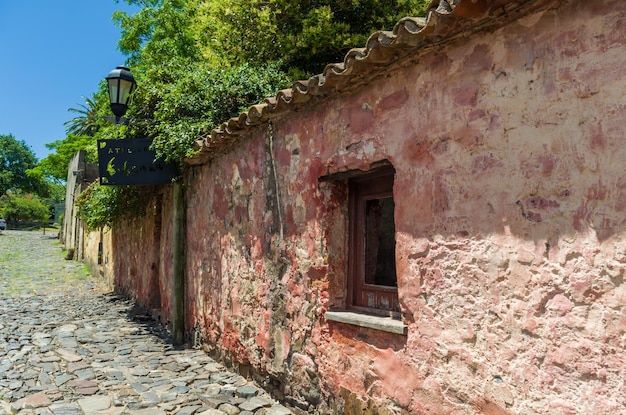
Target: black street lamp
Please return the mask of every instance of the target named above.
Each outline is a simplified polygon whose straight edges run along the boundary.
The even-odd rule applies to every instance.
[[[98,155],[100,179],[100,184],[122,185],[159,184],[171,183],[177,172],[177,163],[166,163],[159,159],[155,160],[156,152],[150,149],[152,139],[147,138],[141,139],[130,139],[112,140],[98,139]],[[175,346],[183,346],[185,339],[184,308],[185,252],[185,233],[184,220],[185,210],[184,191],[181,183],[177,181],[173,183],[173,229],[172,234],[173,245],[172,278],[173,282],[172,305],[172,341]],[[116,117],[104,117],[108,120],[120,124],[129,124],[129,120],[121,117],[126,113],[132,94],[136,87],[135,79],[128,68],[119,66],[106,76],[108,85],[111,110]]]
[[[108,85],[110,103],[110,107],[116,118],[110,120],[119,124],[128,124],[128,120],[121,117],[126,113],[133,92],[136,88],[137,84],[129,69],[123,66],[119,66],[110,72],[106,78]]]

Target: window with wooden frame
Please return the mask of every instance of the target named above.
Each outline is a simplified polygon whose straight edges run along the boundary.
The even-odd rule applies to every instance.
[[[371,172],[352,177],[348,180],[349,190],[349,220],[348,307],[353,310],[391,316],[396,316],[399,312],[395,256],[395,234],[393,188],[395,170],[389,165]]]

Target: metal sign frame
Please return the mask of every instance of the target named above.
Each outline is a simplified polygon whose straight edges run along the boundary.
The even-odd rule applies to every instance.
[[[153,138],[134,138],[130,139],[97,139],[100,185],[142,185],[169,184],[178,172],[176,163],[166,163],[165,161],[156,159],[156,152],[150,148],[153,141]]]

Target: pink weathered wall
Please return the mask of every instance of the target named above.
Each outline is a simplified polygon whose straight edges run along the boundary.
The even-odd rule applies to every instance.
[[[137,304],[150,309],[155,317],[165,324],[170,324],[172,320],[172,294],[173,290],[172,271],[172,192],[171,186],[147,187],[143,191],[149,200],[144,214],[131,220],[126,221],[113,229],[112,236],[112,255],[115,271],[115,284],[116,290],[136,300]]]
[[[626,182],[625,169],[626,3],[618,0],[552,2],[554,8],[520,19],[492,33],[475,33],[426,51],[350,95],[340,96],[275,121],[271,128],[259,128],[233,150],[207,164],[187,168],[186,326],[211,350],[256,373],[296,408],[322,413],[501,414],[626,414],[626,287],[624,283]],[[397,171],[394,187],[399,298],[408,333],[404,336],[327,321],[323,315],[328,308],[341,308],[345,301],[347,191],[340,182],[319,182],[320,176],[369,166],[388,159]],[[149,216],[113,233],[121,256],[119,284],[138,298],[150,299],[149,268],[154,256],[144,242],[154,239]],[[159,272],[161,291],[172,290],[162,273],[172,265],[166,251],[172,234],[165,222],[172,214],[163,207]],[[160,297],[163,316],[171,313],[167,292]]]

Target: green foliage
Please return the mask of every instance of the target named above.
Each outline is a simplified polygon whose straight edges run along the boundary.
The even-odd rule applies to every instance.
[[[0,196],[10,191],[20,191],[28,193],[35,193],[45,197],[49,194],[50,190],[48,185],[42,177],[37,175],[27,174],[28,170],[34,168],[37,163],[37,159],[34,153],[24,141],[19,141],[11,135],[0,135]]]
[[[139,186],[101,186],[98,182],[94,182],[82,193],[76,202],[78,209],[78,216],[85,221],[88,228],[92,230],[106,226],[110,226],[125,217],[141,215],[145,206],[145,201],[149,199],[144,195],[145,189]]]
[[[248,64],[222,69],[213,69],[206,64],[197,63],[177,66],[170,65],[170,74],[176,75],[170,83],[161,83],[159,79],[151,79],[151,88],[142,90],[143,94],[139,95],[135,107],[145,112],[149,107],[154,122],[142,123],[140,120],[143,114],[132,111],[128,117],[139,120],[130,127],[127,134],[138,137],[142,136],[155,137],[154,146],[158,156],[170,161],[179,161],[191,154],[193,144],[201,133],[206,133],[221,122],[238,115],[288,83],[286,75],[277,69],[278,64],[272,64],[262,68],[255,68]]]
[[[175,56],[188,62],[203,61],[215,66],[235,66],[247,63],[260,67],[268,63],[281,62],[281,70],[299,75],[320,73],[326,64],[341,61],[350,48],[363,46],[370,35],[379,30],[391,30],[397,21],[406,16],[424,16],[430,0],[191,0],[126,0],[127,3],[143,7],[139,12],[132,16],[118,10],[112,18],[123,31],[118,45],[122,51],[130,56],[129,65],[157,65],[171,61],[171,57]]]
[[[71,160],[78,151],[82,149],[86,150],[87,161],[93,163],[97,161],[96,139],[91,136],[76,136],[69,133],[64,140],[55,141],[45,145],[48,149],[53,151],[46,157],[39,162],[30,172],[40,174],[52,178],[58,182],[66,181],[68,172],[68,166]]]
[[[192,24],[199,41],[199,48],[212,51],[203,55],[225,56],[227,61],[236,64],[247,62],[262,64],[279,60],[283,62],[283,70],[291,73],[312,74],[321,72],[326,64],[341,61],[350,48],[363,46],[370,35],[379,30],[391,30],[397,21],[406,16],[423,16],[430,0],[236,0],[188,0],[197,7],[196,22]]]
[[[51,152],[34,167],[29,170],[28,174],[41,177],[57,185],[64,183],[67,177],[69,163],[78,150],[86,150],[87,162],[93,163],[97,162],[97,138],[108,132],[110,127],[104,116],[110,113],[108,96],[104,79],[99,86],[98,92],[93,94],[90,98],[86,98],[84,104],[79,104],[80,109],[70,108],[69,111],[80,114],[65,123],[67,135],[63,140],[58,140],[45,145]]]
[[[49,182],[49,196],[41,198],[42,202],[47,205],[48,205],[51,210],[51,213],[54,213],[54,208],[56,204],[65,200],[66,194],[66,189],[64,184],[54,183]]]
[[[190,23],[194,18],[194,8],[190,7],[189,0],[125,0],[129,4],[144,7],[133,16],[121,11],[116,11],[113,15],[113,21],[123,30],[118,46],[122,52],[129,55],[129,64],[134,66],[140,63],[148,65],[159,65],[170,60],[170,56],[184,57],[189,61],[195,60],[200,57],[194,36],[190,29]]]
[[[89,98],[85,98],[85,104],[79,104],[79,108],[70,108],[69,111],[78,114],[76,117],[64,123],[68,135],[83,136],[94,136],[100,127],[96,116],[97,110],[97,106],[95,94],[94,96]]]
[[[48,220],[50,214],[49,207],[43,203],[34,195],[27,195],[23,196],[11,196],[3,207],[3,215],[10,220],[19,221],[44,221]]]

